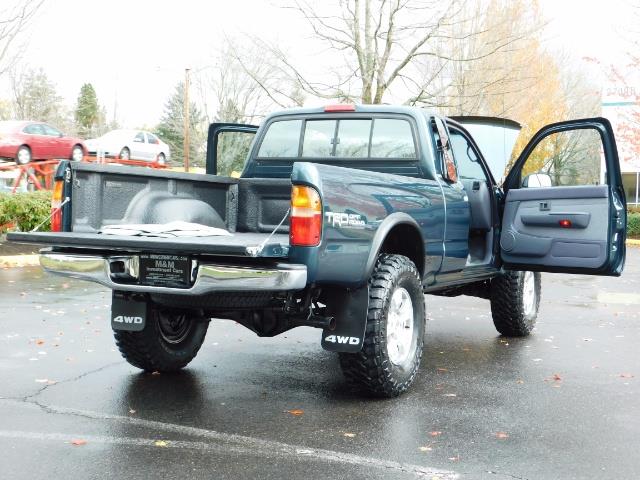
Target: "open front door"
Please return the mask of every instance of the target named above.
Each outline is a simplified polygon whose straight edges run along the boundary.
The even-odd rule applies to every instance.
[[[253,125],[226,123],[214,123],[209,126],[207,142],[206,173],[215,175],[239,177],[243,170],[244,166],[258,127]]]
[[[624,266],[626,229],[626,201],[622,183],[617,150],[611,124],[605,118],[593,118],[558,123],[546,126],[537,133],[525,148],[506,178],[504,185],[506,196],[503,214],[500,247],[504,269],[574,273],[619,276]]]

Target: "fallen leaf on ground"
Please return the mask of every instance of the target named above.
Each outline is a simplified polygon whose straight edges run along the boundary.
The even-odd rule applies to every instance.
[[[434,431],[430,432],[430,434],[433,438],[434,437],[441,435],[443,433],[440,431]]]
[[[155,441],[154,444],[157,447],[167,447],[168,445],[166,441],[158,440],[159,441]]]
[[[130,409],[129,412],[131,414],[135,414],[136,412],[136,410],[132,409]]]
[[[423,452],[432,451],[433,449],[432,447],[426,446],[423,446],[419,447],[419,450]]]
[[[354,433],[344,433],[344,435],[345,437],[352,438],[356,436],[356,434]]]
[[[619,376],[622,378],[634,378],[634,375],[630,373],[621,373]]]
[[[442,373],[448,372],[449,371],[445,368],[437,368],[437,372]]]
[[[509,435],[505,432],[499,431],[501,432],[496,432],[495,436],[499,439],[504,439],[509,438]]]
[[[150,374],[153,375],[159,375],[162,374],[158,371],[154,371]]]
[[[455,397],[458,395],[451,393],[447,393],[449,394],[443,394],[443,396],[448,397]]]
[[[292,410],[288,410],[285,412],[295,416],[300,416],[304,414],[304,411],[301,409],[290,409]]]
[[[449,457],[448,459],[452,461],[459,461],[460,457],[458,456],[454,456],[456,457]]]
[[[556,381],[562,381],[562,377],[558,374],[556,372],[552,377],[553,380]]]
[[[79,446],[84,445],[88,442],[86,440],[82,439],[72,439],[71,442],[72,445]]]
[[[37,339],[39,340],[36,340],[36,344],[38,345],[42,345],[46,342],[45,341],[41,339]]]
[[[519,379],[515,382],[518,384],[524,384],[524,381],[521,379]]]
[[[46,379],[35,379],[35,382],[40,383],[47,383],[48,381],[48,379],[44,378]]]

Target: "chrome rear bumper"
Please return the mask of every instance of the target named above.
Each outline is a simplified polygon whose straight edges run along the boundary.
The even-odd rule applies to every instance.
[[[40,256],[40,263],[44,270],[55,274],[98,283],[114,290],[185,295],[204,295],[209,293],[253,290],[254,291],[279,291],[300,290],[306,286],[307,270],[305,265],[280,263],[270,267],[258,267],[236,266],[203,262],[196,265],[193,285],[189,288],[178,288],[121,283],[117,281],[111,271],[111,261],[116,260],[134,264],[138,258],[134,255],[115,255],[111,257],[96,255],[65,254],[47,251],[41,251]]]

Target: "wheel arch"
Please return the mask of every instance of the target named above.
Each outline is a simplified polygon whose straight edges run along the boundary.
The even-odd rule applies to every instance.
[[[422,279],[424,277],[425,263],[425,250],[423,237],[419,225],[412,217],[405,213],[401,212],[397,212],[388,216],[380,225],[373,239],[368,259],[365,268],[365,278],[369,278],[374,269],[377,258],[382,253],[397,254],[406,256],[413,261]]]

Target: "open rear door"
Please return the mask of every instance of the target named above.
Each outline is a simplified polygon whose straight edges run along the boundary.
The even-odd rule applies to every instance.
[[[239,177],[243,170],[249,152],[259,126],[242,124],[226,123],[214,123],[209,126],[207,142],[206,171],[207,174],[235,177]]]
[[[617,150],[611,124],[605,118],[593,118],[551,124],[540,130],[527,145],[509,173],[504,183],[505,197],[500,244],[501,256],[506,270],[521,270],[559,272],[619,276],[624,266],[626,229],[626,201],[622,183]]]

